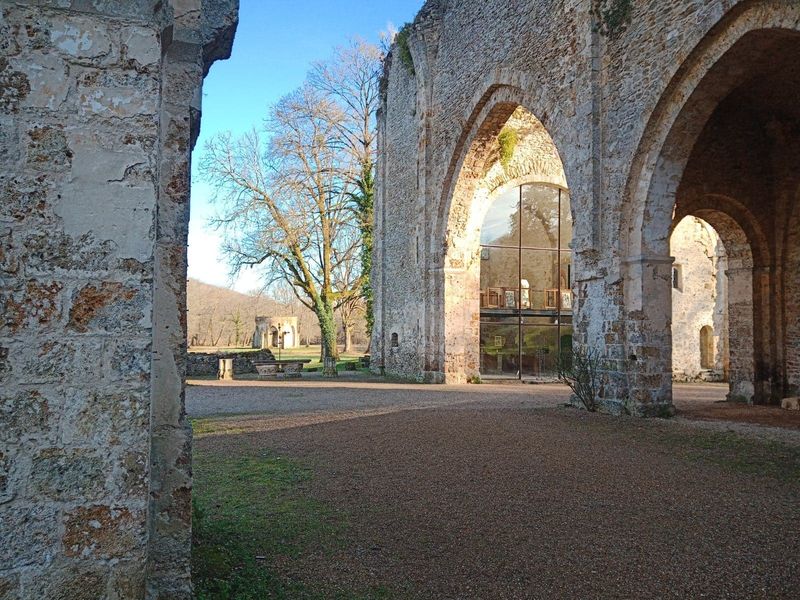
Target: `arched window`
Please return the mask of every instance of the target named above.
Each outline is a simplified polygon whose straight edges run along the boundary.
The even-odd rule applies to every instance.
[[[534,183],[513,188],[495,197],[481,229],[481,280],[480,303],[481,329],[481,374],[488,375],[547,377],[555,375],[559,355],[571,349],[561,347],[572,340],[571,254],[569,247],[572,235],[569,193],[553,185]]]
[[[709,326],[703,326],[700,331],[700,356],[701,368],[706,369],[712,369],[714,366],[714,349],[713,328]]]

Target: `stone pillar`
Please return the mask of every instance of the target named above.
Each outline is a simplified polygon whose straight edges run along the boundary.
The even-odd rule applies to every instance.
[[[641,256],[625,260],[628,275],[625,285],[626,313],[626,360],[628,379],[628,399],[617,410],[639,416],[669,416],[674,410],[672,405],[671,284],[673,257],[665,256]]]
[[[754,310],[753,283],[753,268],[746,266],[734,267],[726,271],[728,282],[728,288],[729,366],[730,391],[728,397],[729,401],[753,402],[755,397]]]
[[[173,0],[175,18],[168,31],[161,33],[165,46],[162,50],[158,199],[155,226],[155,254],[151,392],[152,400],[151,421],[149,533],[147,570],[148,580],[147,599],[191,599],[191,429],[184,408],[184,383],[186,368],[186,263],[190,191],[191,153],[199,132],[203,78],[214,61],[229,56],[237,21],[238,1]]]
[[[234,380],[234,359],[219,359],[218,368],[218,374],[217,376],[218,380]]]

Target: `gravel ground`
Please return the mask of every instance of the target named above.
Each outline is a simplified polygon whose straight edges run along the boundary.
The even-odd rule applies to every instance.
[[[339,381],[334,383],[303,382],[192,385],[186,393],[190,415],[239,414],[219,421],[216,432],[197,438],[196,445],[224,453],[274,452],[315,465],[309,493],[342,511],[350,525],[342,550],[335,555],[311,554],[285,565],[287,575],[351,587],[387,584],[396,597],[472,599],[548,598],[800,598],[800,549],[798,457],[791,453],[774,469],[759,469],[776,449],[754,436],[734,438],[681,420],[662,422],[594,415],[562,407],[569,393],[560,386],[485,385],[450,388]],[[713,399],[720,392],[703,388]]]
[[[194,380],[189,382],[186,401],[187,411],[191,417],[216,415],[265,414],[279,415],[305,413],[331,413],[343,411],[372,411],[395,412],[400,410],[475,403],[516,403],[523,402],[527,405],[554,406],[568,402],[570,390],[560,385],[485,384],[479,385],[447,386],[377,382],[364,377],[342,378],[337,380],[320,380],[312,377],[293,381],[264,381],[244,380],[231,383],[212,380]]]

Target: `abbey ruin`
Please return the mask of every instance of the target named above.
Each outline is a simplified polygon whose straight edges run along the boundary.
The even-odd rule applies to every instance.
[[[675,268],[670,235],[684,218],[719,237],[703,248],[716,282],[707,312],[689,323],[691,345],[705,348],[695,370],[719,372],[730,381],[730,398],[766,404],[800,393],[800,103],[800,4],[794,0],[428,0],[387,60],[379,125],[374,271],[376,310],[371,354],[374,368],[432,383],[463,382],[475,376],[548,376],[561,356],[575,348],[599,351],[603,367],[599,401],[607,412],[662,416],[672,410],[674,294],[691,273]],[[184,411],[186,247],[191,152],[200,126],[202,80],[213,62],[228,56],[237,22],[238,0],[0,0],[0,461],[0,598],[191,598],[191,434]]]
[[[376,321],[372,349],[375,368],[429,382],[455,382],[506,375],[535,379],[554,372],[560,358],[575,349],[598,354],[602,372],[599,403],[609,412],[661,416],[672,411],[673,349],[677,376],[727,378],[732,400],[773,404],[800,391],[800,214],[796,165],[800,150],[800,72],[800,4],[787,0],[641,2],[637,1],[448,2],[428,1],[392,53],[385,72],[379,126],[380,158],[376,204]],[[670,250],[670,234],[685,217],[700,219],[720,242],[705,267],[687,274]],[[691,287],[703,275],[714,279],[702,282],[706,300],[681,290],[680,277]]]

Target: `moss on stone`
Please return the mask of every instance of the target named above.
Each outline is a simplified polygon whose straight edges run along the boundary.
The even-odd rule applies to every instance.
[[[500,162],[504,169],[507,169],[512,159],[519,140],[517,133],[514,129],[507,127],[500,132],[498,137],[498,141],[500,148]]]

